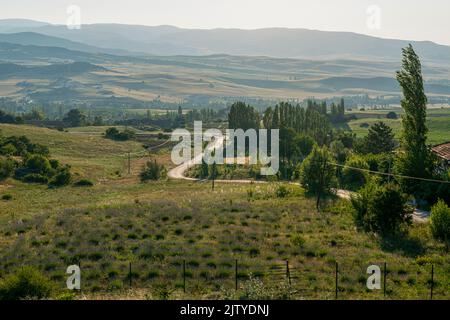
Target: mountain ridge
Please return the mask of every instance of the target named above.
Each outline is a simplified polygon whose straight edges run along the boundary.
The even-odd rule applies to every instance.
[[[76,42],[104,49],[116,49],[146,55],[201,55],[222,54],[256,56],[265,56],[279,58],[328,59],[346,58],[351,59],[373,59],[398,60],[401,48],[411,43],[425,61],[441,62],[450,63],[450,46],[435,43],[431,41],[414,41],[395,39],[386,39],[352,32],[312,30],[308,29],[279,27],[256,29],[223,28],[207,29],[186,29],[167,25],[155,26],[130,25],[113,23],[89,24],[83,25],[80,30],[69,30],[66,26],[48,24],[32,27],[24,23],[24,27],[14,29],[23,32],[35,32]],[[0,26],[6,23],[0,19]]]

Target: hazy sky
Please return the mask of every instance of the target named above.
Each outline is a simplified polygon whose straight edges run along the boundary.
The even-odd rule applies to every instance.
[[[66,8],[70,5],[78,5],[81,9],[82,23],[110,22],[149,25],[172,25],[191,28],[240,28],[251,29],[267,27],[283,27],[341,31],[350,31],[383,37],[411,40],[428,40],[450,45],[450,0],[444,0],[319,0],[1,0],[0,19],[9,18],[27,18],[61,24],[65,24],[67,20]],[[372,6],[371,10],[367,11]]]

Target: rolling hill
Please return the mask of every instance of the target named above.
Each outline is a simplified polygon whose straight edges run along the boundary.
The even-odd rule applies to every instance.
[[[41,26],[23,22],[23,25],[16,23],[8,29],[18,32],[36,32],[50,36],[68,39],[92,46],[111,49],[117,49],[156,55],[199,55],[222,54],[257,56],[261,55],[282,58],[325,59],[363,59],[374,58],[386,60],[398,59],[400,49],[411,42],[424,60],[442,63],[450,63],[450,47],[427,41],[414,41],[385,39],[347,32],[333,32],[303,29],[271,28],[251,30],[231,29],[184,29],[171,26],[148,26],[113,24],[99,24],[83,25],[80,30],[68,30],[66,26],[45,24]],[[8,22],[0,20],[4,31]]]

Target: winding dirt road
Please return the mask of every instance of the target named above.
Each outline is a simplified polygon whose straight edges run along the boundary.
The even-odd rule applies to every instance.
[[[202,153],[197,155],[191,160],[180,165],[172,169],[168,172],[168,176],[170,179],[174,179],[192,181],[200,181],[200,179],[187,177],[185,175],[186,172],[197,163],[201,163],[201,159],[205,153]],[[414,209],[413,218],[414,222],[421,223],[427,222],[430,216],[430,212],[418,209]],[[264,181],[257,181],[245,179],[241,180],[215,180],[215,182],[222,183],[238,183],[242,184],[261,183],[267,183]],[[336,195],[341,198],[350,200],[352,193],[351,191],[342,189],[336,189]],[[222,139],[218,139],[208,146],[206,150],[220,149],[223,145],[223,137]],[[292,184],[298,185],[298,183],[289,183]]]

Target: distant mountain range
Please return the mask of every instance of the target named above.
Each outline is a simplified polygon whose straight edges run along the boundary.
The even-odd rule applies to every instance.
[[[167,26],[153,27],[111,24],[84,25],[81,30],[69,30],[64,26],[56,26],[41,22],[17,19],[13,20],[0,20],[0,97],[26,97],[34,101],[45,103],[55,101],[69,103],[76,101],[95,103],[99,105],[134,105],[160,99],[170,102],[183,100],[203,104],[225,98],[246,97],[257,99],[297,99],[363,95],[384,96],[391,101],[399,101],[401,92],[395,77],[395,71],[401,67],[401,48],[407,45],[409,41],[381,39],[352,33],[315,31],[300,29],[280,29],[240,30],[234,29],[190,30]],[[422,59],[426,92],[433,101],[450,101],[450,47],[428,42],[411,42]]]
[[[302,29],[273,28],[252,30],[230,29],[184,29],[171,26],[148,26],[113,24],[99,24],[83,25],[80,30],[70,30],[65,26],[27,20],[0,20],[0,32],[7,33],[32,32],[58,38],[50,38],[48,44],[41,43],[41,45],[56,46],[63,45],[67,48],[91,52],[114,53],[110,50],[124,54],[132,52],[136,54],[165,55],[199,55],[222,54],[256,56],[265,56],[283,58],[326,59],[373,59],[394,60],[398,61],[401,55],[401,48],[411,43],[424,61],[429,61],[439,63],[450,63],[450,46],[446,46],[427,41],[412,41],[385,39],[347,32],[330,32]],[[36,44],[26,40],[28,33],[13,36],[15,43],[23,44]],[[63,39],[70,42],[62,43]],[[25,43],[20,38],[25,38]]]

